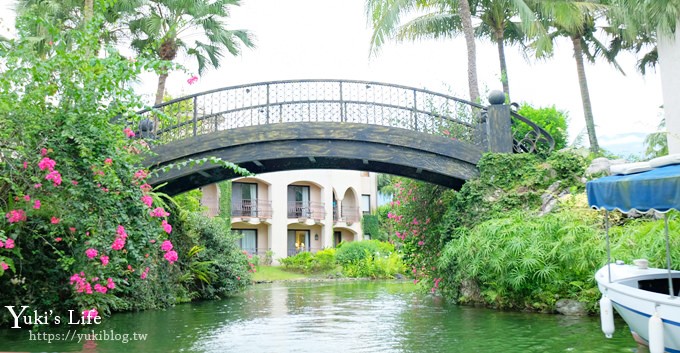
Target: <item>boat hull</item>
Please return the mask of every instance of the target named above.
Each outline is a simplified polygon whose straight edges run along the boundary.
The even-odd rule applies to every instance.
[[[640,269],[632,265],[616,264],[611,264],[611,282],[609,281],[608,266],[603,267],[596,274],[596,278],[600,291],[611,300],[614,308],[629,326],[635,340],[647,346],[649,338],[649,319],[656,311],[663,321],[664,350],[669,353],[680,353],[680,297],[673,297],[668,293],[657,293],[637,288],[640,281],[647,282],[656,280],[661,284],[665,279],[667,287],[668,270],[650,268],[646,269]],[[680,272],[673,271],[672,277],[680,280]]]

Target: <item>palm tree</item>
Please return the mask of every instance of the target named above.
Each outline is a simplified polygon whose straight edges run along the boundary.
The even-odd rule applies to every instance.
[[[250,48],[254,47],[252,35],[247,30],[230,30],[226,28],[225,22],[229,15],[229,7],[240,5],[240,0],[147,0],[145,6],[138,10],[136,18],[128,23],[133,36],[132,46],[141,53],[150,51],[161,60],[171,62],[175,60],[178,54],[183,53],[196,58],[200,75],[208,66],[218,68],[225,49],[234,56],[239,55],[241,43]],[[167,69],[160,71],[156,94],[155,104],[161,103],[164,95],[166,81],[169,73]]]
[[[477,94],[473,101],[478,101],[478,86],[476,76],[476,60],[474,36],[489,37],[497,44],[503,90],[508,98],[510,90],[505,52],[505,42],[522,43],[526,34],[533,36],[542,33],[537,23],[533,11],[526,0],[475,0],[473,1],[433,1],[412,3],[401,12],[411,11],[418,7],[429,6],[427,13],[397,27],[399,18],[393,15],[394,11],[386,11],[387,7],[373,7],[374,33],[372,44],[376,48],[381,45],[388,36],[394,37],[399,41],[424,39],[429,38],[454,37],[463,31],[468,48],[468,64],[473,63],[475,67],[468,69],[470,86],[470,91]],[[480,19],[480,24],[474,29],[471,21],[466,21],[467,16],[462,14],[470,12],[469,18],[474,17]],[[522,23],[516,23],[511,20],[518,14]],[[469,34],[465,29],[469,27],[473,29]],[[376,9],[384,12],[375,12]],[[387,0],[382,1],[388,5]]]
[[[481,0],[478,5],[477,16],[481,21],[476,30],[478,36],[490,38],[497,46],[500,67],[501,79],[506,99],[510,100],[510,87],[506,60],[505,55],[505,46],[506,42],[523,44],[526,37],[533,37],[543,35],[545,31],[536,20],[535,16],[527,1],[521,0]],[[511,21],[517,14],[521,20],[521,24]]]
[[[50,43],[58,38],[69,43],[72,39],[69,34],[70,30],[82,25],[87,22],[93,17],[95,10],[93,0],[17,0],[16,9],[20,36],[33,38],[34,47],[38,55],[43,56],[48,55],[50,48]],[[128,0],[126,1],[116,1],[96,11],[104,17],[99,29],[100,37],[100,42],[105,43],[117,42],[124,33],[123,19],[139,6],[143,0]]]
[[[584,114],[591,152],[599,153],[599,145],[596,134],[591,102],[585,70],[584,57],[593,62],[598,55],[603,57],[615,66],[619,71],[623,72],[615,60],[615,52],[611,51],[593,35],[596,30],[595,22],[597,18],[604,15],[607,8],[604,4],[587,1],[557,0],[535,2],[536,13],[545,24],[545,26],[554,29],[548,35],[536,41],[535,46],[537,57],[544,57],[552,55],[553,40],[559,37],[566,37],[572,42]]]
[[[410,36],[402,33],[410,32],[399,28],[401,16],[418,11],[427,11],[427,13],[403,26],[408,26],[418,30],[423,36],[414,35],[411,39],[422,37],[436,38],[441,37],[450,37],[462,30],[465,37],[467,49],[467,59],[469,94],[471,101],[478,102],[480,97],[476,66],[476,51],[471,9],[468,0],[366,0],[366,10],[367,16],[373,27],[373,33],[371,39],[371,52],[375,53],[387,40],[396,37],[398,41]],[[396,35],[401,32],[401,36]]]

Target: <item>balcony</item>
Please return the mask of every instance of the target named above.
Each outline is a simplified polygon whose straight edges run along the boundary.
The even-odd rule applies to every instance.
[[[267,200],[251,200],[243,199],[245,200],[234,201],[232,202],[231,215],[232,217],[255,218],[272,218],[272,205],[271,201]]]
[[[345,222],[349,224],[353,223],[358,222],[360,218],[359,215],[359,207],[343,206],[341,207],[342,213],[342,218],[338,213],[338,208],[334,206],[333,215],[333,219],[334,223],[341,222]]]
[[[321,220],[325,217],[325,210],[324,203],[318,202],[290,201],[288,203],[288,218],[308,219]]]

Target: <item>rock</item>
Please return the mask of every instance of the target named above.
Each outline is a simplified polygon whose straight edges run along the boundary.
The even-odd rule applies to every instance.
[[[562,190],[556,197],[556,193],[562,181],[557,181],[548,187],[545,193],[541,196],[542,204],[539,215],[540,216],[544,215],[551,212],[558,203],[558,199],[568,193],[568,189]]]
[[[404,276],[401,274],[398,273],[394,275],[395,279],[401,280],[404,279]]]
[[[569,299],[559,299],[556,304],[556,308],[557,312],[563,315],[572,316],[583,316],[587,315],[587,311],[584,303],[575,300]]]
[[[585,170],[585,176],[591,176],[601,174],[609,175],[610,171],[611,162],[607,158],[601,157],[593,160],[590,166]]]

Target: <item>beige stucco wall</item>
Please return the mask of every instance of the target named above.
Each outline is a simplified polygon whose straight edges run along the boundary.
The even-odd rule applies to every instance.
[[[360,221],[349,225],[343,222],[333,223],[332,203],[334,190],[340,204],[346,200],[351,207],[361,207],[361,194],[371,195],[371,210],[375,210],[377,203],[377,179],[375,173],[340,170],[301,170],[294,171],[267,173],[260,174],[254,177],[235,179],[236,182],[256,182],[258,186],[258,200],[271,200],[273,212],[271,219],[262,220],[252,219],[248,222],[241,222],[241,218],[232,218],[232,228],[253,229],[258,229],[258,248],[263,248],[265,234],[268,247],[274,252],[274,259],[287,256],[287,229],[309,229],[312,249],[321,249],[333,246],[333,231],[335,226],[343,232],[343,240],[347,241],[360,240],[363,236]],[[310,201],[323,203],[325,208],[323,220],[307,220],[301,225],[297,219],[288,219],[287,214],[288,201],[287,185],[310,185]],[[202,202],[211,202],[218,207],[217,186],[204,187],[204,196]],[[318,240],[313,240],[316,233],[320,236]]]

